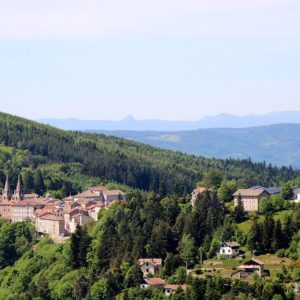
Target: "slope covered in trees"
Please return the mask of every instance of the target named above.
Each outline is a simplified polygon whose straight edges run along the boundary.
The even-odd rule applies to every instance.
[[[59,173],[67,174],[69,180],[82,176],[89,178],[97,178],[104,181],[113,181],[143,190],[156,191],[163,189],[185,193],[190,191],[198,181],[202,180],[205,173],[212,169],[220,171],[226,180],[235,179],[242,185],[275,185],[299,177],[300,172],[286,167],[279,168],[265,165],[265,163],[253,163],[249,160],[234,160],[230,159],[224,160],[210,159],[164,150],[122,139],[102,135],[65,131],[24,119],[6,114],[0,112],[0,143],[7,149],[13,148],[12,152],[0,150],[0,170],[14,174],[23,168],[30,167],[34,169],[40,168],[46,177],[49,172],[52,176],[58,172],[55,168],[58,164]],[[3,171],[0,177],[3,178]]]
[[[230,128],[229,124],[224,128],[202,129],[186,131],[93,131],[93,132],[125,138],[157,147],[175,151],[181,151],[189,154],[200,155],[207,157],[245,159],[249,157],[254,161],[264,161],[279,166],[286,165],[290,165],[296,168],[300,168],[299,152],[300,140],[299,129],[300,131],[300,124],[278,124],[274,125],[257,127],[241,128]]]

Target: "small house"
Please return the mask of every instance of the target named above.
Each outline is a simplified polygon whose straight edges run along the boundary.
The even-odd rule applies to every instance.
[[[240,255],[240,249],[241,245],[239,243],[232,241],[234,242],[225,242],[220,245],[219,251],[217,254],[218,257],[225,258],[234,258]]]
[[[160,272],[162,267],[162,259],[154,258],[145,259],[143,258],[138,260],[138,264],[143,274],[144,278],[148,277],[148,275],[153,275]]]
[[[264,273],[264,263],[254,258],[252,258],[252,259],[248,261],[237,267],[238,272],[234,273],[233,276],[237,278],[239,276],[243,276],[246,274],[250,275],[255,273],[262,277]],[[237,276],[234,276],[235,275]]]
[[[141,288],[158,287],[162,287],[166,284],[165,280],[164,280],[160,278],[146,278],[145,277],[144,282],[141,286]]]
[[[188,287],[187,285],[178,285],[172,284],[168,284],[164,286],[164,292],[166,296],[169,296],[174,292],[181,289],[181,290],[185,291]]]

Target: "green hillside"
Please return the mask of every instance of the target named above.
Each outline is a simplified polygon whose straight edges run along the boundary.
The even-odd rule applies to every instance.
[[[203,129],[191,131],[171,132],[131,131],[108,131],[103,133],[110,135],[121,137],[158,147],[175,151],[181,151],[185,153],[208,157],[225,158],[246,159],[250,157],[253,161],[265,161],[279,166],[290,165],[296,168],[300,168],[300,124],[279,124],[275,125],[247,128],[232,129],[228,128],[221,129]]]
[[[253,163],[248,160],[238,160],[228,159],[224,160],[210,159],[155,148],[135,142],[119,138],[102,135],[76,132],[68,132],[21,118],[1,113],[0,118],[0,143],[6,147],[12,147],[16,149],[12,154],[5,152],[5,157],[9,154],[11,163],[7,162],[7,158],[3,158],[0,167],[3,171],[1,176],[3,181],[3,172],[9,172],[15,174],[23,168],[30,167],[34,169],[41,168],[47,177],[47,172],[56,173],[57,163],[61,173],[68,177],[63,180],[77,180],[82,177],[93,178],[103,181],[113,181],[133,187],[145,190],[159,191],[162,186],[167,188],[167,191],[176,190],[182,192],[190,191],[198,181],[202,180],[205,173],[211,169],[219,170],[225,178],[241,181],[245,185],[274,185],[280,182],[290,180],[299,176],[300,172],[285,167],[281,168],[267,166],[263,163]]]

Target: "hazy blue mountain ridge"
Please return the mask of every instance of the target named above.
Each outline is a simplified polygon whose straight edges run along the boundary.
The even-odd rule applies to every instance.
[[[279,166],[286,165],[290,165],[300,169],[300,124],[278,124],[274,125],[246,128],[226,128],[204,129],[189,131],[183,131],[171,132],[165,131],[161,132],[149,131],[139,132],[141,131],[94,131],[114,136],[121,137],[148,144],[153,146],[202,156],[220,158],[237,158],[244,159],[250,158],[254,161],[265,161]]]
[[[174,131],[193,130],[209,128],[242,128],[287,123],[300,123],[300,112],[284,111],[286,112],[277,112],[261,115],[235,116],[228,114],[222,114],[215,116],[208,116],[196,121],[177,121],[155,120],[137,120],[130,116],[129,116],[124,119],[119,121],[99,120],[91,120],[65,119],[40,119],[39,122],[67,130],[123,130],[146,131],[150,130],[157,131]]]

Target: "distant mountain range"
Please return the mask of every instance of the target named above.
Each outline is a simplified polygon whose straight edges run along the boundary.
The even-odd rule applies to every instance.
[[[165,131],[161,132],[149,131],[95,131],[95,132],[124,138],[162,148],[208,157],[245,159],[250,158],[254,161],[264,161],[278,166],[287,165],[300,169],[300,124],[279,124],[275,125],[247,128],[243,128],[219,129],[215,128],[209,129],[202,129],[190,131]]]
[[[67,119],[40,119],[39,122],[67,130],[78,130],[82,131],[89,130],[123,130],[146,131],[178,131],[193,130],[211,128],[243,128],[269,125],[276,124],[283,124],[288,123],[292,124],[296,123],[300,123],[300,112],[290,111],[286,111],[282,112],[277,112],[261,115],[235,116],[228,114],[222,114],[215,116],[208,116],[196,121],[180,121],[150,120],[137,120],[131,116],[129,116],[122,120],[118,121]]]

